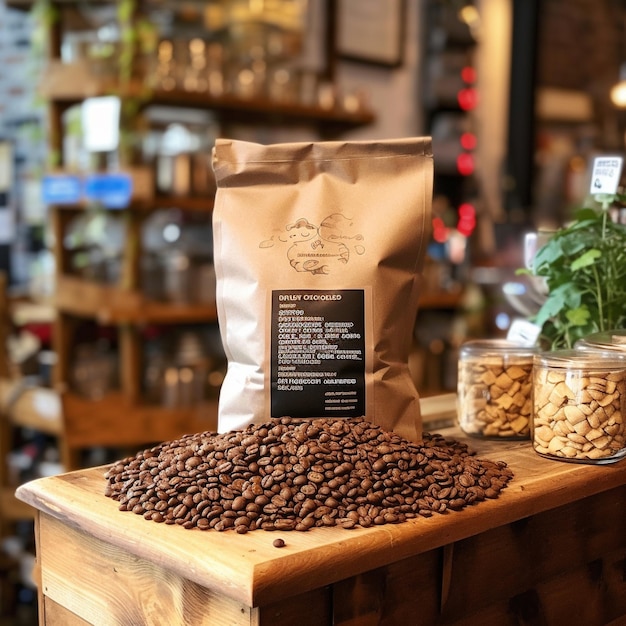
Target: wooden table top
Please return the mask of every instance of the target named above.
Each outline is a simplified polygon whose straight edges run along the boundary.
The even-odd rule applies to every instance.
[[[89,534],[172,571],[205,587],[251,606],[257,606],[338,581],[565,504],[626,484],[626,459],[607,465],[583,465],[542,458],[533,451],[530,442],[490,441],[468,438],[457,427],[440,430],[441,434],[467,443],[479,458],[505,461],[514,472],[514,478],[497,499],[484,501],[459,511],[364,529],[315,528],[307,532],[254,531],[241,535],[234,532],[188,530],[176,525],[158,524],[128,512],[120,512],[116,501],[105,496],[104,466],[34,480],[19,487],[16,496],[37,509]],[[279,536],[287,544],[279,549],[271,544]]]

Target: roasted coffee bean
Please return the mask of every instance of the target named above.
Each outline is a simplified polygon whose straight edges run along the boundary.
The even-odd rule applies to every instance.
[[[498,496],[512,478],[512,473],[505,463],[476,459],[465,444],[427,433],[420,443],[409,442],[362,419],[294,421],[284,418],[266,424],[249,426],[245,430],[221,434],[204,432],[167,442],[112,465],[106,474],[105,495],[119,501],[119,509],[133,511],[149,520],[191,528],[223,530],[234,529],[238,534],[256,530],[306,531],[317,526],[361,527],[402,522],[415,517],[458,510],[477,502]]]
[[[296,524],[295,520],[293,519],[280,518],[275,521],[275,526],[274,524],[276,530],[289,531],[294,529]]]
[[[235,497],[232,504],[232,508],[234,511],[238,511],[242,510],[246,508],[247,502],[246,498],[243,496],[238,496],[236,497]]]

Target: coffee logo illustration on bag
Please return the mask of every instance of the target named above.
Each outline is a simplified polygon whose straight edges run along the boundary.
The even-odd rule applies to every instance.
[[[293,223],[285,225],[285,230],[258,244],[260,248],[270,248],[277,244],[288,244],[287,257],[290,264],[296,271],[327,275],[342,270],[350,261],[351,255],[356,254],[361,255],[365,253],[365,248],[363,244],[363,236],[356,230],[354,221],[341,213],[332,213],[322,220],[319,227],[304,218],[299,218]]]

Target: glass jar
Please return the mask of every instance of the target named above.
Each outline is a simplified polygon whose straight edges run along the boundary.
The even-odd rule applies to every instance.
[[[523,345],[502,339],[466,341],[460,348],[457,394],[458,398],[458,418],[461,429],[469,435],[492,439],[528,439],[530,435],[533,357],[538,348]]]
[[[587,336],[577,341],[574,348],[587,351],[591,350],[594,351],[626,352],[626,329],[616,329],[595,333]]]
[[[533,390],[533,414],[531,438],[534,450],[541,455],[549,458],[582,463],[612,463],[626,456],[626,354],[575,350],[559,350],[536,355],[534,361]]]

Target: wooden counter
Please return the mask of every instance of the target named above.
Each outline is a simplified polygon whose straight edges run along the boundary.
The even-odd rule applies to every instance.
[[[34,481],[19,488],[16,496],[37,509],[36,531],[41,623],[71,626],[80,624],[221,625],[322,626],[478,624],[482,626],[516,624],[626,624],[626,460],[606,466],[579,465],[543,459],[533,452],[529,442],[492,442],[466,438],[454,427],[440,432],[466,442],[481,457],[507,461],[516,476],[497,500],[489,500],[457,512],[366,529],[317,528],[307,532],[254,531],[247,533],[190,530],[147,521],[141,516],[119,511],[117,502],[104,496],[104,468],[94,468]],[[284,548],[272,547],[277,536],[285,540]]]

